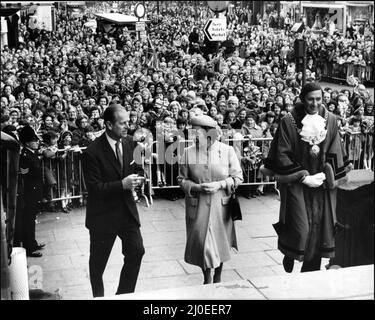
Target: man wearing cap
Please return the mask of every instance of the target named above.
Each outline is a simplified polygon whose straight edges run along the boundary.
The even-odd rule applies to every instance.
[[[86,225],[90,233],[90,249],[89,268],[92,291],[94,297],[104,296],[103,274],[116,237],[119,236],[122,242],[122,252],[124,256],[124,263],[121,273],[118,288],[116,294],[121,294],[134,292],[144,251],[143,241],[140,231],[140,221],[138,211],[131,191],[140,184],[144,169],[133,160],[133,152],[136,144],[127,133],[129,118],[128,112],[120,104],[114,104],[105,109],[103,116],[107,131],[89,145],[83,155],[83,171],[88,193],[88,197],[86,213]]]
[[[23,193],[20,187],[20,193],[24,204],[23,209],[19,212],[23,212],[16,218],[21,220],[21,223],[16,224],[22,226],[21,237],[22,244],[26,251],[27,257],[41,257],[43,254],[37,251],[41,249],[46,245],[37,242],[35,238],[35,223],[36,215],[39,211],[42,198],[43,174],[41,162],[37,154],[40,140],[33,129],[29,126],[24,126],[19,133],[19,138],[24,147],[21,152],[20,159],[20,168],[21,184],[23,187]]]
[[[349,169],[349,163],[340,140],[336,116],[329,112],[323,105],[323,93],[321,87],[315,83],[309,83],[303,86],[300,96],[301,103],[297,103],[291,113],[287,113],[281,120],[272,142],[268,156],[265,160],[262,170],[264,174],[274,176],[279,185],[281,201],[279,222],[273,225],[278,235],[278,248],[284,254],[283,265],[286,272],[292,272],[294,260],[303,261],[301,272],[320,270],[322,257],[329,258],[334,257],[335,249],[335,235],[340,225],[336,219],[336,196],[337,186],[344,180]]]

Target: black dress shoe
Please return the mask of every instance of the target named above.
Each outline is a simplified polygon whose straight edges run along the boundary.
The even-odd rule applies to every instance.
[[[294,259],[286,256],[284,256],[283,261],[283,265],[284,269],[287,273],[291,273],[293,271],[294,263]]]
[[[45,244],[43,243],[38,243],[35,248],[35,250],[40,250],[44,248],[45,246]]]
[[[42,257],[42,253],[38,252],[34,251],[36,252],[28,253],[27,254],[28,257],[39,258],[37,257]]]

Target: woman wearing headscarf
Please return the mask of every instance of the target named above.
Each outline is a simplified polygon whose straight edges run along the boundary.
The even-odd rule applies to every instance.
[[[73,152],[71,151],[72,147],[73,134],[69,131],[65,131],[61,134],[58,145],[59,150],[64,149],[64,151],[60,153],[60,158],[59,156],[60,164],[58,165],[59,175],[59,185],[58,196],[63,198],[72,196],[72,187],[71,183],[72,179],[72,171]],[[72,208],[71,200],[65,199],[61,201],[61,208],[64,213],[68,213]]]
[[[199,266],[202,270],[204,277],[204,284],[212,283],[211,269],[214,269],[213,283],[221,282],[221,273],[224,263],[230,259],[230,248],[238,249],[234,223],[229,214],[228,207],[231,194],[243,180],[241,166],[233,148],[217,140],[216,122],[210,117],[206,115],[198,115],[191,120],[195,141],[194,145],[184,150],[181,161],[178,182],[185,194],[186,212],[186,226],[187,240],[185,252],[185,262]]]

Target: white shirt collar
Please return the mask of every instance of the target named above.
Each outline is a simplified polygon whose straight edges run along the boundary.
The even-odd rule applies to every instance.
[[[117,141],[110,137],[106,131],[105,133],[108,141],[111,145],[113,144],[114,146],[117,142]]]
[[[107,133],[108,132],[105,132],[106,138],[115,154],[116,156],[116,145],[117,141],[110,137]],[[121,142],[120,146],[121,152],[122,150],[122,144]]]
[[[34,150],[28,147],[25,148],[33,153],[37,152],[35,151],[37,150]]]

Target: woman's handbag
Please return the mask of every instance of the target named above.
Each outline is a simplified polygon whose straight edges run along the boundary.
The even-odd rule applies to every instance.
[[[230,215],[233,221],[240,220],[242,220],[242,214],[238,198],[236,196],[235,192],[233,192],[229,201],[229,209]]]

